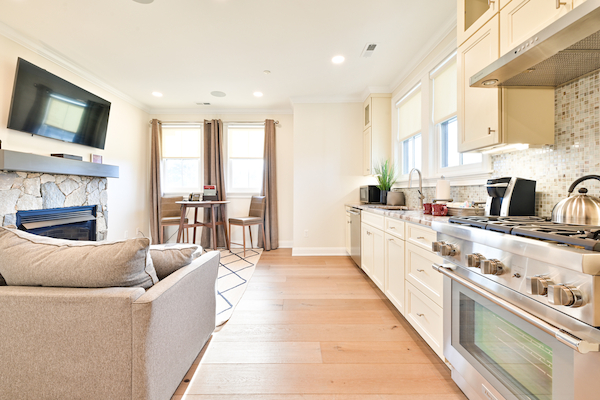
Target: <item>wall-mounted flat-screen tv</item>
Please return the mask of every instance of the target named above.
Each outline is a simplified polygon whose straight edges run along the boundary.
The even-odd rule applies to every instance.
[[[97,148],[104,149],[110,108],[111,103],[47,71],[19,58],[17,64],[16,76],[14,86],[8,121],[8,128],[33,134]]]

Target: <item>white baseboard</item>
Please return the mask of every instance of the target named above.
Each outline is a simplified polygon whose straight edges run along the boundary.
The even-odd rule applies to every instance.
[[[293,241],[291,240],[289,241],[279,241],[279,248],[293,248]]]
[[[294,247],[292,251],[292,256],[348,256],[345,247],[334,248],[332,247],[303,248]]]

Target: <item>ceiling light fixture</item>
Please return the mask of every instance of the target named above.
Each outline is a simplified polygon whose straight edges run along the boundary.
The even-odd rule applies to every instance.
[[[271,74],[271,71],[267,70],[265,70],[262,72],[266,75],[267,75]]]
[[[499,82],[498,81],[497,79],[489,79],[491,80],[487,80],[483,82],[481,83],[486,86],[490,86],[494,85]]]
[[[340,64],[344,62],[346,57],[339,55],[332,58],[332,62],[335,64]]]
[[[155,0],[132,0],[134,1],[141,4],[149,4],[153,2]]]
[[[162,93],[155,91],[151,93],[153,94],[152,95],[156,97],[162,97],[163,95]]]
[[[214,91],[210,93],[212,94],[210,95],[213,95],[215,97],[225,97],[226,95],[226,93],[219,91]]]
[[[256,97],[262,97],[263,95],[263,93],[261,92],[257,92],[259,91],[255,92],[252,94]]]

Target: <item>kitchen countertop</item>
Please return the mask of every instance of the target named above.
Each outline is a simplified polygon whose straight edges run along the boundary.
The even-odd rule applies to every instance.
[[[415,210],[390,210],[379,208],[375,205],[363,204],[346,204],[347,207],[351,207],[359,209],[388,217],[428,226],[430,227],[433,221],[440,222],[448,222],[449,217],[445,216],[435,216],[423,214],[423,211]]]

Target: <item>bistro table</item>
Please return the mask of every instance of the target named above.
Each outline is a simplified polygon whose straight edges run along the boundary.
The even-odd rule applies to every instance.
[[[180,243],[183,231],[188,228],[194,228],[193,233],[193,243],[196,243],[196,227],[207,227],[212,229],[213,239],[213,244],[216,250],[217,244],[217,234],[216,229],[218,225],[222,225],[225,233],[225,245],[229,250],[228,237],[228,232],[226,223],[227,219],[226,214],[226,205],[230,201],[178,201],[177,204],[180,204],[181,208],[181,214],[177,239],[177,243]],[[211,211],[211,222],[198,222],[198,208],[208,208],[210,207]],[[188,208],[194,208],[194,216],[193,223],[185,224],[185,220]],[[216,221],[217,210],[220,206],[222,219],[221,221]]]

